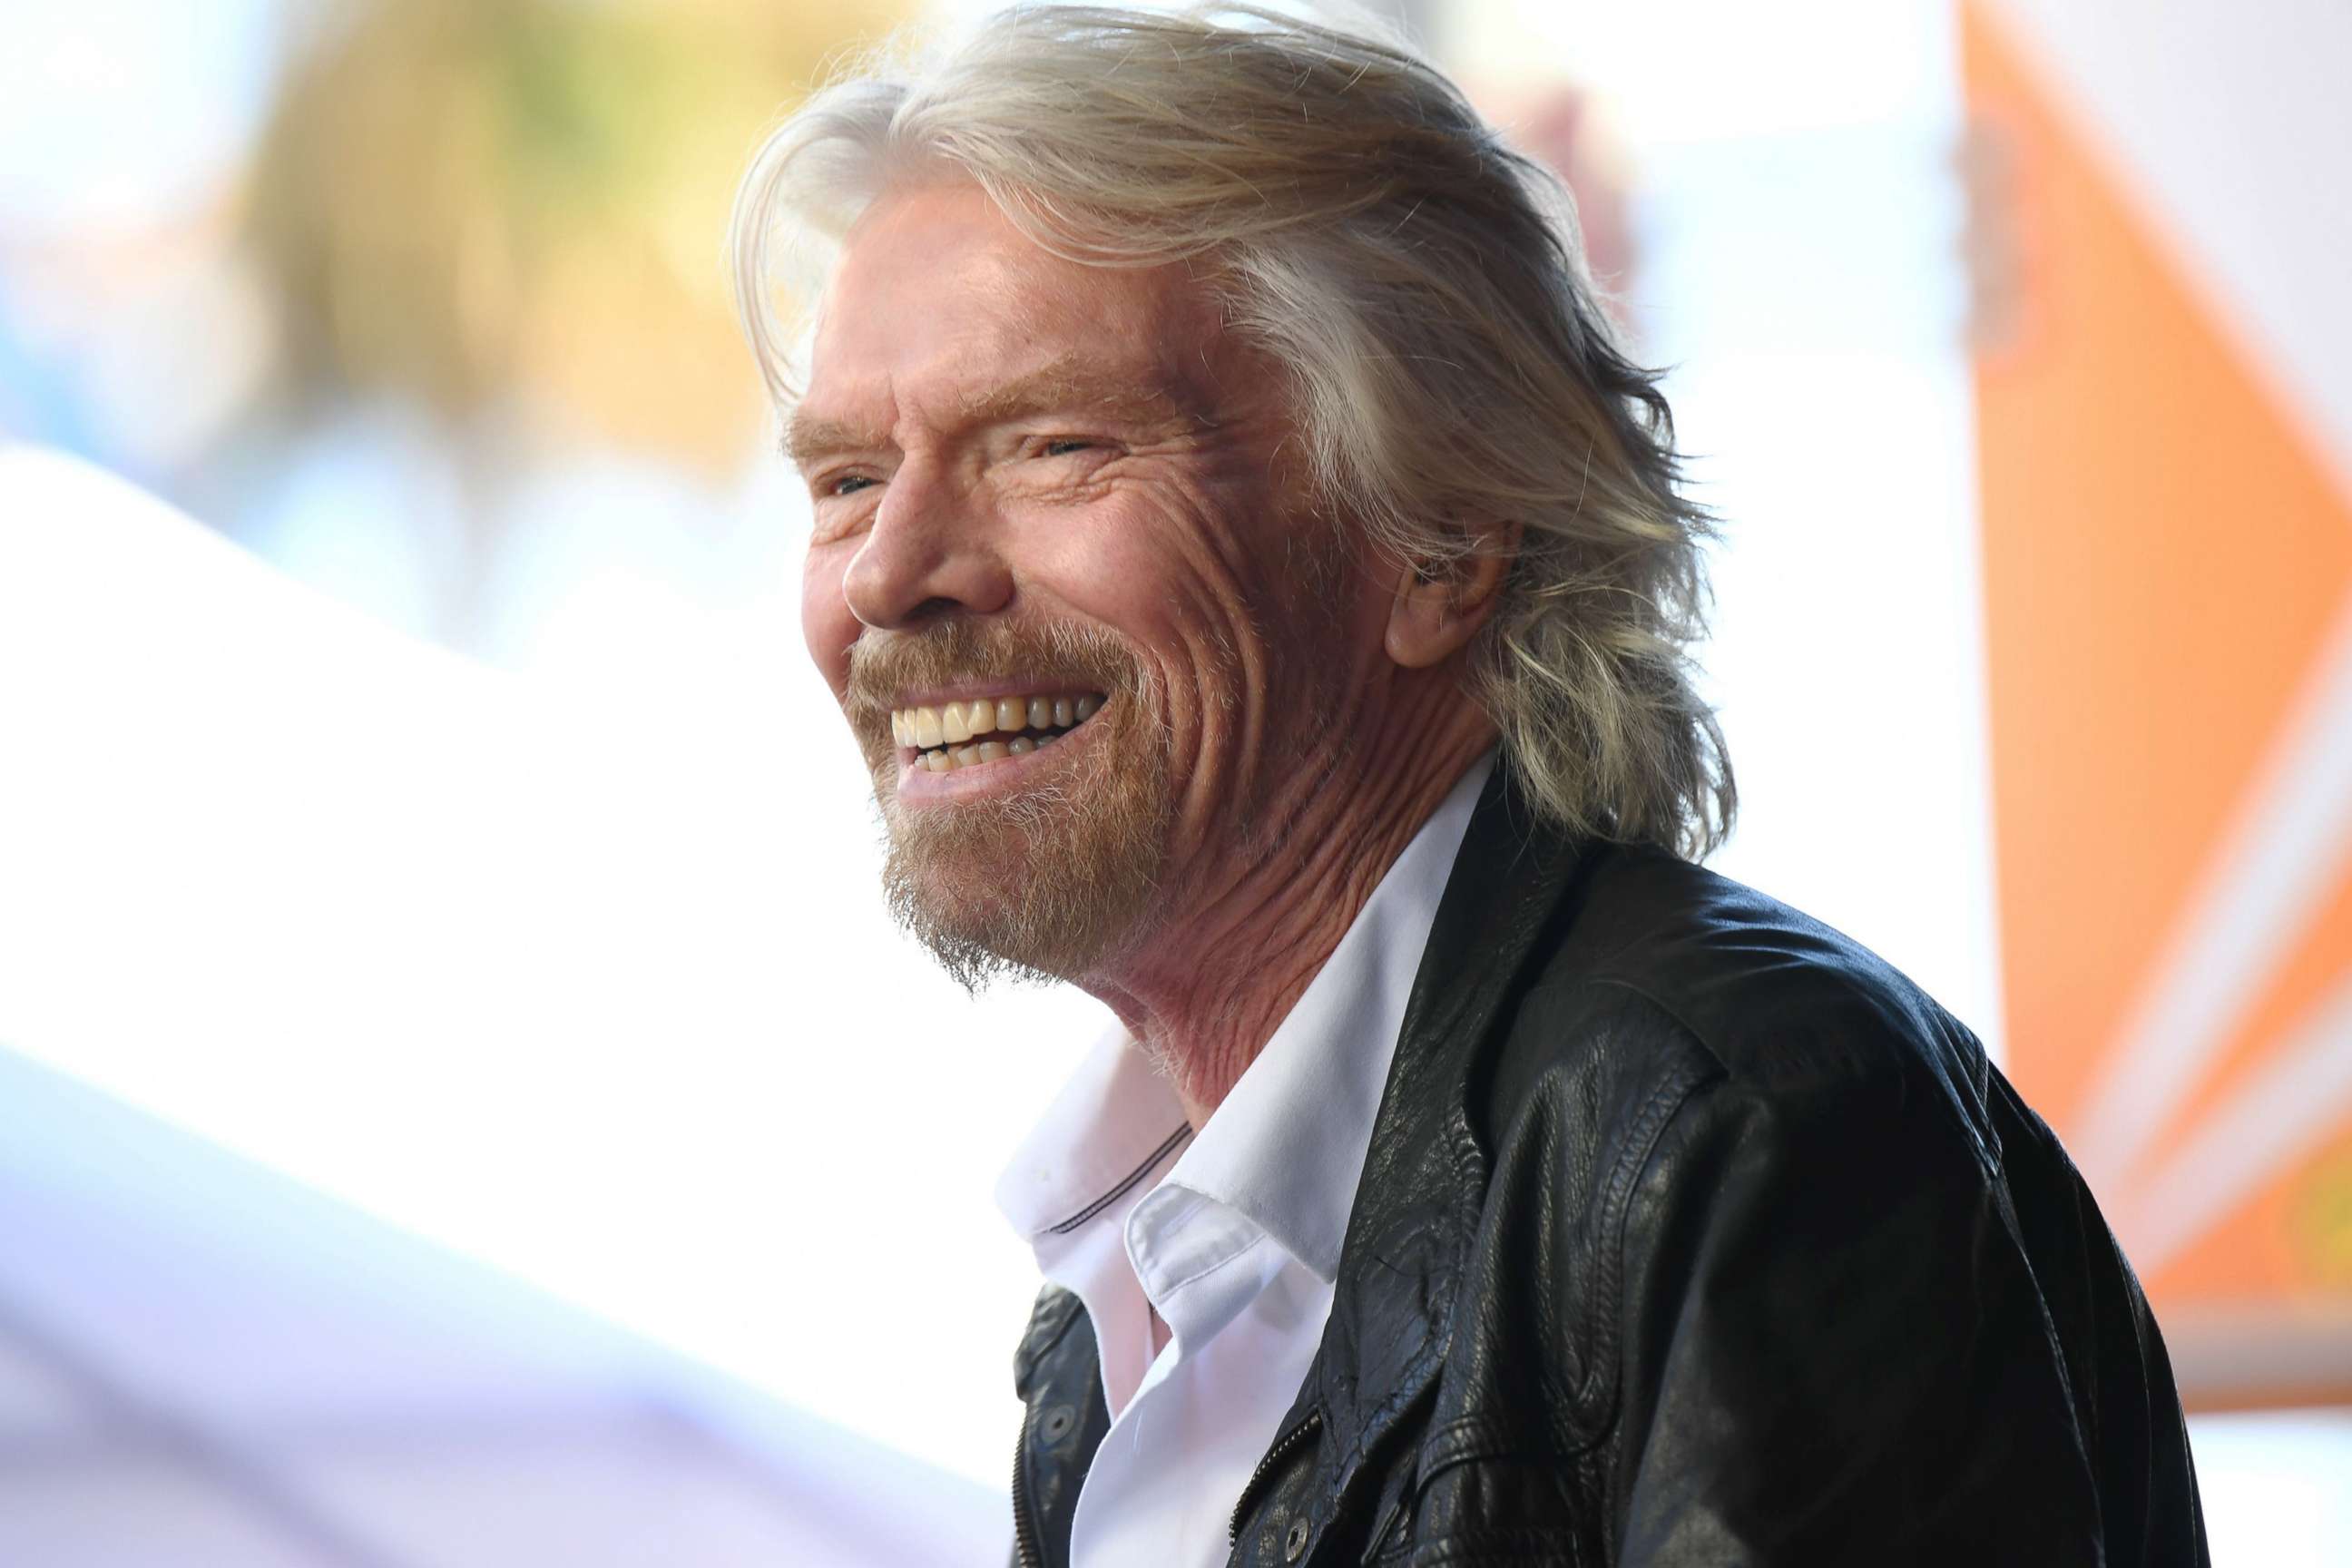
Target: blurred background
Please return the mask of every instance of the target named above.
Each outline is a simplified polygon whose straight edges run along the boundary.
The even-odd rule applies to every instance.
[[[887,926],[863,773],[798,645],[795,571],[804,519],[726,301],[721,241],[731,187],[759,134],[845,50],[984,9],[910,0],[14,0],[0,26],[0,1565],[993,1563],[1005,1542],[1010,1358],[1034,1272],[988,1199],[996,1169],[1093,1033],[1092,1003],[1048,991],[966,1000]],[[1401,13],[1497,119],[1568,175],[1636,352],[1664,365],[1700,494],[1727,518],[1709,668],[1746,797],[1741,830],[1716,863],[1877,946],[1976,1027],[2082,1162],[2152,1294],[2189,1402],[2218,1563],[2299,1566],[2352,1558],[2352,377],[2351,12],[2319,1],[2121,0],[1416,1]]]

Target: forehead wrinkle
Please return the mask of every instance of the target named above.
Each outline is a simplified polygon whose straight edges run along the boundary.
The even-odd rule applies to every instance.
[[[1071,349],[994,384],[972,388],[948,405],[954,426],[963,430],[1056,413],[1089,414],[1142,426],[1213,432],[1223,423],[1213,412],[1216,383],[1205,345],[1201,351],[1202,376],[1190,378],[1178,367],[1181,355],[1163,355],[1160,364],[1106,363],[1100,354]],[[894,450],[899,443],[890,426],[849,416],[810,415],[804,404],[788,415],[779,445],[784,455],[803,468],[818,458],[845,453]],[[1033,330],[1035,320],[1047,314],[1033,301],[1018,300],[1007,313],[1015,330]]]
[[[995,386],[980,389],[963,400],[958,413],[966,425],[988,425],[1050,413],[1088,413],[1147,424],[1184,424],[1206,428],[1213,423],[1187,388],[1180,388],[1173,376],[1140,374],[1103,365],[1090,356],[1072,353]]]
[[[1159,380],[1139,380],[1126,374],[1105,370],[1078,356],[1068,356],[1039,370],[970,394],[955,407],[958,426],[971,428],[1057,413],[1090,414],[1145,426],[1183,425],[1203,430],[1214,427],[1215,420]],[[897,437],[886,428],[857,418],[812,415],[797,408],[787,419],[781,444],[785,456],[802,466],[837,453],[876,451],[895,447]]]

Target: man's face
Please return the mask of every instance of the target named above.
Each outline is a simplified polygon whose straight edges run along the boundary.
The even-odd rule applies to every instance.
[[[1181,268],[1100,268],[1058,259],[1021,235],[975,187],[941,184],[887,194],[854,228],[829,289],[790,444],[815,500],[803,601],[806,641],[866,752],[892,846],[887,879],[896,910],[968,984],[1006,964],[1071,978],[1100,971],[1285,851],[1278,827],[1299,788],[1343,786],[1349,700],[1377,655],[1385,598],[1367,574],[1349,570],[1332,526],[1309,505],[1278,375],[1251,347],[1223,331],[1213,299]]]

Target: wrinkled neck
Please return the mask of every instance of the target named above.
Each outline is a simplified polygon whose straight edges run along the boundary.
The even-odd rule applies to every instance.
[[[1079,984],[1108,1005],[1170,1078],[1194,1128],[1202,1127],[1250,1066],[1331,956],[1390,869],[1468,768],[1496,743],[1494,727],[1453,682],[1431,679],[1401,690],[1374,735],[1331,726],[1345,741],[1292,768],[1237,849],[1181,890],[1174,911],[1136,949]]]

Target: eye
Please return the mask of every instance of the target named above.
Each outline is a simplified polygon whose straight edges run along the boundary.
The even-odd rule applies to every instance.
[[[1038,455],[1045,457],[1058,457],[1071,455],[1096,447],[1099,443],[1082,437],[1055,437],[1041,443]]]
[[[845,497],[856,493],[878,482],[870,476],[852,474],[839,476],[820,482],[817,494],[825,498]]]

